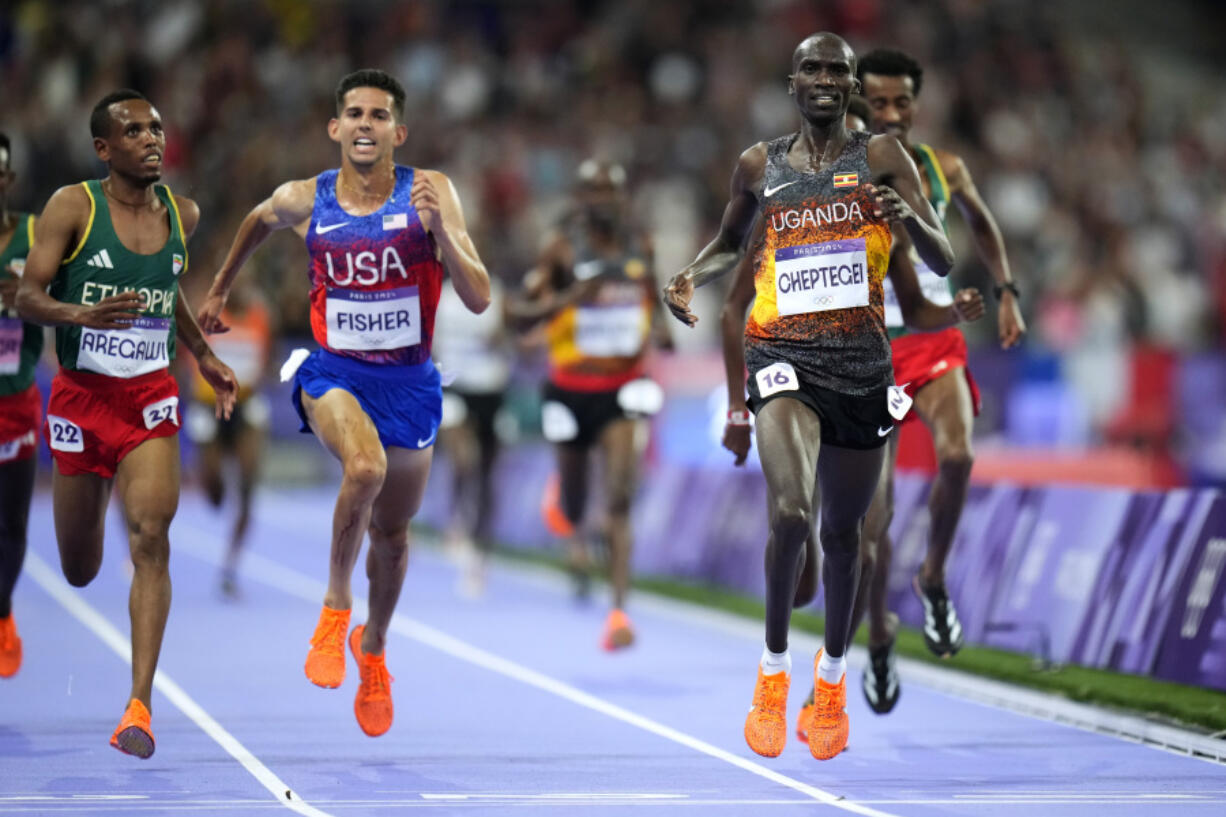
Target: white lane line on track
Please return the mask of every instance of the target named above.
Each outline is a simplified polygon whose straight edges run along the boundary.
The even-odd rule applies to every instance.
[[[282,806],[308,817],[331,817],[333,816],[300,800],[296,793],[215,720],[180,686],[160,669],[154,678],[154,687],[238,762],[269,791]],[[33,551],[27,554],[25,570],[47,593],[126,662],[131,663],[130,642],[105,617],[77,595],[51,567]]]
[[[510,660],[469,644],[432,627],[397,613],[393,615],[389,629],[454,657],[541,690],[719,760],[768,780],[799,792],[816,801],[847,812],[873,817],[898,817],[890,813],[862,805],[793,778],[595,696]],[[270,586],[313,603],[319,603],[327,589],[324,583],[255,553],[246,553],[244,557],[243,574]],[[181,524],[176,527],[176,549],[213,564],[220,564],[217,549],[206,544],[214,542],[216,537],[189,524]],[[355,598],[353,608],[356,614],[366,617],[366,604]]]

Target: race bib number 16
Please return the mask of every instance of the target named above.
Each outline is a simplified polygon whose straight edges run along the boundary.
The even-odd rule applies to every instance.
[[[792,365],[786,362],[776,362],[756,373],[755,377],[761,397],[766,397],[782,391],[799,389],[799,383],[798,378]]]

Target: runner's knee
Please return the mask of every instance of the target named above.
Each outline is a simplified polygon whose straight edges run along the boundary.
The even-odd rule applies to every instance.
[[[133,523],[129,530],[130,555],[134,566],[138,568],[142,567],[164,569],[168,566],[169,552],[168,534],[169,518],[154,517]]]
[[[383,525],[372,519],[368,529],[371,541],[371,547],[391,552],[395,555],[408,549],[408,521],[390,525]]]
[[[344,464],[344,480],[364,491],[375,493],[382,487],[386,474],[386,457],[382,451],[375,452],[358,452],[349,457]]]
[[[774,500],[771,507],[771,527],[775,542],[797,548],[801,547],[811,528],[812,520],[812,511],[804,500],[788,497],[781,497]]]
[[[960,442],[941,446],[938,450],[938,467],[943,474],[951,477],[964,479],[969,478],[973,465],[974,458],[972,449],[969,442]]]

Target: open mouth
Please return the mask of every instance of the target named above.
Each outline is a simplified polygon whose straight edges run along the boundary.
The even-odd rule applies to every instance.
[[[149,166],[160,166],[162,162],[162,154],[155,152],[154,153],[146,154],[142,159],[142,164]]]
[[[359,150],[364,151],[373,151],[376,146],[375,140],[365,137],[361,137],[354,140],[354,147]]]
[[[837,105],[838,101],[837,95],[820,93],[819,94],[815,94],[810,97],[814,104],[819,107],[831,107]]]

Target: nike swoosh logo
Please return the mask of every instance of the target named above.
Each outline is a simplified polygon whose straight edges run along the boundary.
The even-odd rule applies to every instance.
[[[331,225],[325,226],[317,223],[315,230],[316,235],[322,235],[344,226],[350,223],[347,221]]]
[[[424,448],[428,446],[432,443],[435,438],[437,432],[435,431],[430,434],[427,438],[417,440],[417,444],[419,448]]]
[[[883,428],[879,427],[877,431],[877,436],[882,437],[888,435],[893,428],[893,426]]]
[[[764,188],[763,193],[764,198],[769,198],[775,193],[784,188],[796,183],[796,181],[784,183],[773,187],[768,187]]]

